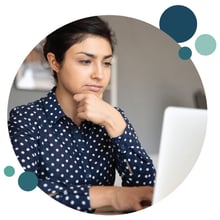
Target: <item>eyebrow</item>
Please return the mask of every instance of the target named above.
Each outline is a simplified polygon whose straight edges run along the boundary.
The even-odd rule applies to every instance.
[[[84,52],[79,52],[76,54],[83,54],[87,56],[92,58],[96,58],[96,55],[90,53]],[[113,55],[112,54],[104,56],[104,59],[107,59],[113,57]]]

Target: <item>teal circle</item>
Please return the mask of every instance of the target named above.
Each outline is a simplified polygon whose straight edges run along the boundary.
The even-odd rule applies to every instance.
[[[175,5],[166,9],[161,16],[159,24],[161,30],[163,31],[173,38],[178,43],[186,41],[190,39],[194,34],[197,28],[197,20],[195,15],[192,10],[182,5]]]
[[[192,54],[192,52],[190,48],[188,47],[183,47],[179,49],[179,57],[184,60],[186,60],[190,59],[190,58]]]
[[[18,180],[18,184],[21,189],[25,191],[31,191],[36,188],[36,187],[38,184],[38,179],[35,173],[29,171],[25,171],[27,172],[23,172],[19,177]]]
[[[10,166],[6,166],[4,169],[4,174],[8,177],[10,177],[14,175],[15,171],[14,167]]]
[[[211,35],[207,34],[202,34],[204,35],[201,35],[197,38],[195,43],[195,47],[198,53],[200,53],[202,55],[209,55],[213,53],[215,51],[216,47],[216,40]]]

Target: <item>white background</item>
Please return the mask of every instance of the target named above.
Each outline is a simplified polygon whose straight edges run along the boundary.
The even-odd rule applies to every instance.
[[[133,17],[151,24],[159,28],[159,19],[163,12],[169,7],[178,4],[188,7],[193,11],[197,18],[198,26],[195,35],[188,41],[182,44],[191,48],[193,53],[192,60],[195,65],[202,80],[206,93],[208,104],[208,127],[205,142],[201,153],[198,160],[191,173],[178,189],[165,199],[157,204],[148,209],[131,214],[129,216],[139,218],[143,217],[147,219],[185,219],[210,219],[214,220],[220,218],[219,208],[220,184],[219,172],[220,164],[219,153],[220,145],[219,141],[220,131],[220,113],[219,92],[220,74],[219,61],[220,55],[218,45],[220,41],[219,25],[218,21],[220,16],[216,0],[193,1],[189,0],[180,1],[164,0],[145,1],[141,0],[130,1],[105,1],[101,0],[75,1],[48,1],[23,1],[10,0],[5,3],[0,2],[0,50],[1,72],[1,96],[0,133],[1,137],[0,158],[0,219],[38,219],[72,219],[76,217],[89,218],[117,218],[124,219],[129,217],[126,215],[116,216],[100,216],[81,213],[64,206],[45,195],[43,192],[37,189],[31,192],[24,192],[18,187],[17,180],[22,171],[14,154],[9,140],[7,126],[7,108],[9,92],[15,75],[23,60],[35,45],[49,33],[58,27],[76,19],[93,15],[119,15]],[[194,44],[196,39],[199,35],[207,33],[213,36],[217,42],[217,47],[215,52],[209,56],[202,56],[197,53]],[[3,170],[8,165],[15,167],[15,175],[12,177],[5,177]]]

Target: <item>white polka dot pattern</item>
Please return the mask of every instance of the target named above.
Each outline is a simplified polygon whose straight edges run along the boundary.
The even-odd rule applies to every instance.
[[[89,187],[93,185],[114,185],[115,175],[115,170],[117,169],[122,179],[122,185],[127,186],[154,185],[155,177],[155,170],[152,161],[140,144],[133,128],[121,109],[118,109],[126,120],[127,124],[125,131],[121,136],[110,139],[104,127],[85,121],[78,127],[64,114],[55,96],[55,86],[47,96],[26,105],[19,106],[11,110],[8,124],[11,141],[15,152],[19,161],[24,169],[36,173],[39,179],[39,187],[48,194],[53,195],[54,199],[68,206],[81,211],[91,212],[89,193]]]

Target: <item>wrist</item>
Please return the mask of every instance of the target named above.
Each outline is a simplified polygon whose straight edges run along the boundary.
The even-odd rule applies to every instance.
[[[90,202],[91,208],[95,209],[103,207],[112,206],[113,202],[113,197],[115,193],[117,186],[92,186],[90,189]]]
[[[126,127],[126,123],[124,119],[118,111],[114,109],[114,115],[112,112],[111,116],[107,117],[106,118],[103,124],[107,132],[111,138],[114,138],[120,136],[124,131]]]

